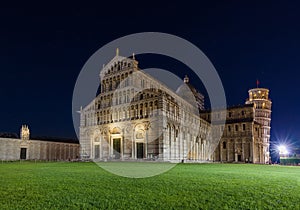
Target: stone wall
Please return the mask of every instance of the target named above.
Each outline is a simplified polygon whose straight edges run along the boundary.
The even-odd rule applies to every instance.
[[[22,148],[24,153],[22,159],[35,160],[73,160],[79,158],[79,144],[71,143],[53,142],[49,141],[33,140],[24,140],[8,138],[0,138],[0,160],[17,160],[21,159],[21,150]]]
[[[222,136],[218,145],[215,150],[214,155],[214,161],[221,162],[241,162],[262,163],[266,163],[266,160],[264,159],[263,142],[262,129],[262,125],[255,121],[255,111],[254,105],[248,104],[240,106],[229,107],[224,114],[226,114],[226,125],[215,125],[216,129],[214,130],[218,130],[223,131]],[[204,112],[200,115],[207,120],[211,119],[211,112]],[[222,114],[222,110],[213,113],[217,116]]]

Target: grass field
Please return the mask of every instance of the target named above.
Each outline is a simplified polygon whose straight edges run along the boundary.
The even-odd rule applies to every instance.
[[[94,163],[68,163],[54,162],[50,163],[17,162],[0,164],[0,209],[294,209],[300,209],[300,167],[295,167],[243,164],[179,164],[166,173],[152,177],[139,179],[127,178],[114,175],[100,168]]]

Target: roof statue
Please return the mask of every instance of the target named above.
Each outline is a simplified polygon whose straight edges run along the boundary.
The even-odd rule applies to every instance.
[[[185,75],[184,82],[185,83],[189,83],[189,79],[187,75]]]
[[[29,125],[22,125],[21,130],[21,135],[20,133],[21,140],[29,140],[30,132],[28,126]]]

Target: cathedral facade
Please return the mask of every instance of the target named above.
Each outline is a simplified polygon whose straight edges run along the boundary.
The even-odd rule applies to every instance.
[[[250,90],[250,95],[246,105],[239,107],[231,107],[226,111],[220,110],[221,115],[226,113],[226,125],[220,126],[210,123],[211,115],[209,111],[204,110],[204,97],[189,82],[189,78],[185,77],[183,83],[175,92],[154,78],[139,69],[138,62],[134,57],[130,58],[119,56],[118,49],[116,55],[100,72],[100,94],[86,106],[80,110],[80,157],[84,158],[102,161],[111,160],[150,160],[175,162],[192,161],[205,161],[248,162],[264,163],[269,160],[268,152],[270,124],[266,125],[265,121],[270,122],[271,103],[265,94],[264,108],[257,90]],[[224,131],[221,138],[215,138],[216,129],[220,132]],[[261,89],[261,93],[268,94],[268,89]],[[265,109],[269,109],[268,116],[263,115]]]

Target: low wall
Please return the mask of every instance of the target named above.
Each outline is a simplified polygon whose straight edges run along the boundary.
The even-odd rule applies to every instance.
[[[0,138],[0,160],[17,160],[21,159],[34,160],[73,160],[79,158],[79,144],[71,143],[53,142],[49,141],[35,140],[24,140],[9,138]]]

